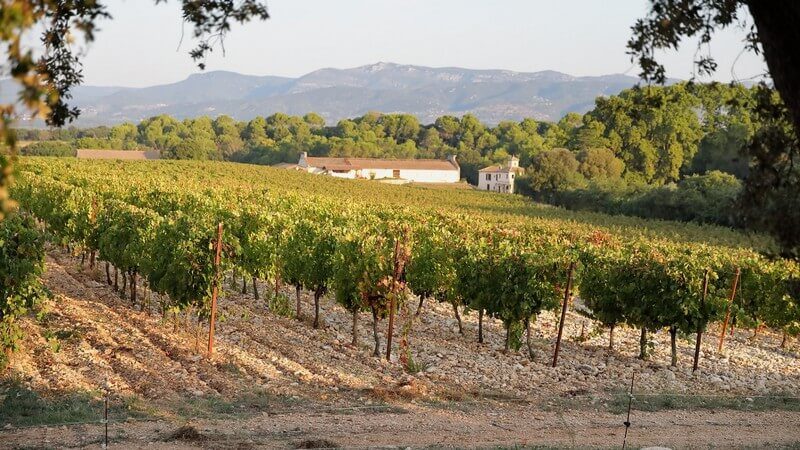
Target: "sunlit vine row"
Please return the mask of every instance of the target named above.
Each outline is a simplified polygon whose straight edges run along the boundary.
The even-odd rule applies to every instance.
[[[703,229],[666,225],[635,233],[635,222],[609,220],[605,226],[568,221],[554,213],[545,218],[515,213],[503,196],[390,186],[375,183],[343,181],[277,170],[254,171],[247,166],[215,163],[132,163],[26,160],[15,194],[25,210],[36,216],[56,241],[79,252],[93,254],[122,271],[134,287],[142,276],[150,290],[161,294],[163,310],[191,308],[206,315],[216,274],[213,263],[216,223],[224,223],[223,271],[254,280],[270,280],[312,292],[315,300],[314,325],[319,326],[319,298],[328,293],[353,315],[354,342],[359,311],[372,312],[376,355],[380,349],[376,325],[396,306],[417,295],[420,307],[428,299],[449,303],[458,317],[459,311],[477,310],[480,320],[478,340],[483,339],[483,317],[499,318],[506,328],[506,346],[513,346],[542,312],[559,308],[571,263],[576,263],[574,292],[588,315],[611,329],[623,324],[641,329],[644,343],[646,331],[668,328],[672,335],[698,332],[724,315],[735,270],[741,268],[740,292],[732,308],[735,317],[748,326],[766,325],[793,335],[800,331],[800,311],[796,289],[797,265],[786,260],[770,261],[748,248],[736,247],[729,233],[712,228],[708,232],[719,245],[696,244]],[[466,198],[467,206],[450,207],[450,195]],[[708,296],[702,296],[703,278],[708,277]]]

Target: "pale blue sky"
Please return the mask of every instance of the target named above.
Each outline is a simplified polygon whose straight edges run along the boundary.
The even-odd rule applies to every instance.
[[[218,50],[208,61],[207,70],[227,70],[250,74],[297,76],[322,67],[345,68],[385,61],[410,64],[524,71],[555,70],[575,75],[594,75],[627,72],[634,76],[638,71],[625,53],[625,44],[630,35],[630,25],[648,9],[646,0],[266,0],[272,17],[268,21],[235,27],[225,42],[226,57]],[[178,1],[174,0],[165,5],[153,6],[152,0],[107,0],[115,20],[102,23],[97,41],[90,46],[85,61],[85,83],[97,85],[143,86],[178,81],[198,71],[187,53],[193,44],[186,39],[178,51],[182,28]],[[719,61],[718,81],[730,81],[732,68],[739,80],[765,72],[760,57],[746,54],[733,63],[743,46],[744,31],[730,31],[722,34],[712,43],[712,51]],[[690,78],[695,44],[690,43],[679,53],[665,55],[669,75],[678,78]]]

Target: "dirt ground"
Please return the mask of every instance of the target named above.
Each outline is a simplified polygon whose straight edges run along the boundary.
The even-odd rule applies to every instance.
[[[569,448],[619,448],[622,444],[624,429],[622,416],[603,413],[574,411],[545,412],[523,407],[504,407],[465,411],[407,407],[403,411],[375,412],[308,411],[274,415],[266,414],[249,419],[232,421],[201,420],[190,423],[199,434],[183,440],[169,437],[180,425],[162,421],[154,422],[115,424],[110,426],[111,448],[187,449],[192,448],[315,448],[339,446],[346,448],[419,448],[423,447],[498,448],[519,446]],[[633,414],[627,443],[629,447],[666,446],[672,448],[796,448],[800,435],[797,426],[799,413],[706,412],[664,411]],[[99,425],[26,429],[0,433],[2,447],[29,446],[76,448],[99,448],[103,430]]]
[[[426,303],[409,339],[419,373],[409,374],[398,362],[371,357],[371,317],[361,314],[359,346],[350,345],[351,316],[327,298],[322,301],[322,329],[311,328],[312,300],[303,292],[304,321],[278,316],[266,310],[264,297],[272,287],[260,283],[261,301],[228,286],[221,300],[215,355],[205,356],[206,330],[187,317],[161,316],[155,294],[149,298],[154,306],[145,312],[106,286],[102,262],[95,270],[81,269],[79,260],[54,251],[48,259],[45,283],[55,296],[38,318],[28,318],[22,324],[27,337],[4,377],[51,400],[82,392],[98,400],[107,387],[112,404],[136,410],[136,414],[112,415],[108,433],[114,448],[252,448],[389,447],[619,447],[622,443],[626,389],[633,371],[638,375],[628,444],[633,448],[658,445],[676,448],[767,448],[800,446],[800,408],[747,408],[773,396],[796,397],[800,374],[796,349],[778,349],[779,336],[766,332],[752,340],[748,330],[740,330],[727,342],[725,354],[714,353],[712,339],[705,345],[700,374],[689,370],[692,342],[681,340],[679,368],[669,368],[668,345],[663,333],[657,336],[652,361],[636,361],[636,330],[617,330],[615,351],[606,350],[606,336],[577,314],[569,314],[558,368],[549,367],[555,318],[545,313],[536,324],[533,362],[524,351],[503,353],[500,322],[488,321],[486,344],[475,343],[476,314],[464,316],[465,336],[459,334],[450,306]],[[99,448],[104,427],[95,424],[27,425],[0,423],[0,448]],[[670,402],[699,395],[706,399],[689,407],[654,405],[661,395],[672,395]],[[184,424],[189,432],[172,435]],[[284,290],[294,301],[293,288]]]

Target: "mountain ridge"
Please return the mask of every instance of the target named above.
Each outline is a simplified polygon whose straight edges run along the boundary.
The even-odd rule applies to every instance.
[[[314,110],[332,124],[341,119],[363,115],[369,111],[410,113],[426,124],[445,114],[460,115],[471,113],[486,123],[495,124],[502,120],[519,120],[525,117],[554,121],[569,112],[583,113],[592,107],[597,96],[615,94],[638,83],[638,78],[622,74],[591,76],[574,76],[556,71],[521,72],[499,69],[468,69],[456,67],[435,67],[380,62],[346,69],[322,68],[297,77],[287,77],[267,75],[249,75],[223,70],[192,74],[182,81],[145,87],[83,86],[76,88],[72,103],[83,111],[76,125],[85,126],[135,122],[154,115],[169,114],[179,118],[226,114],[238,120],[248,120],[258,115],[267,115],[277,112],[301,115]],[[9,91],[14,89],[10,80],[0,80],[0,102],[12,101]]]

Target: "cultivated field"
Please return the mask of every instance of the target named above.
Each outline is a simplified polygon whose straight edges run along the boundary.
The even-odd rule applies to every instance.
[[[23,338],[11,361],[0,391],[0,442],[12,448],[100,446],[102,400],[108,394],[112,446],[165,448],[416,447],[509,447],[513,446],[616,447],[622,444],[631,378],[636,375],[628,446],[755,448],[799,445],[800,366],[791,326],[798,318],[783,280],[797,269],[791,262],[767,260],[757,253],[771,247],[769,239],[719,228],[577,213],[536,205],[520,197],[464,190],[343,181],[286,171],[225,163],[111,162],[26,159],[16,195],[36,218],[35,228],[49,237],[43,282],[53,295],[20,321]],[[569,264],[575,263],[572,290],[578,296],[565,317],[558,367],[550,367]],[[731,311],[737,323],[719,353],[717,343],[733,280],[739,282]],[[214,280],[220,280],[214,354],[205,349]],[[217,226],[224,223],[219,278],[214,261]],[[385,360],[389,316],[394,312],[392,358]],[[697,331],[705,331],[696,371],[692,370]],[[614,346],[609,350],[609,327],[614,324]]]

